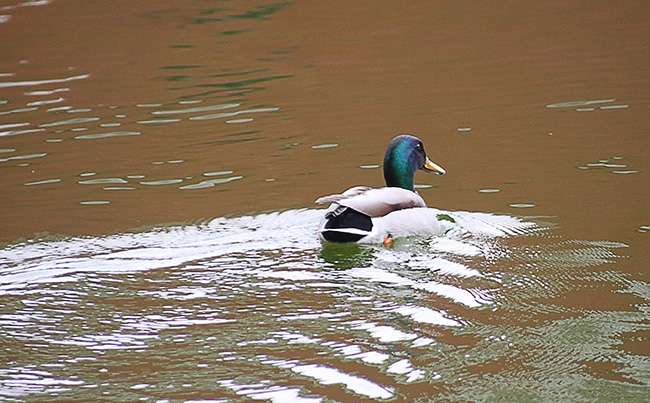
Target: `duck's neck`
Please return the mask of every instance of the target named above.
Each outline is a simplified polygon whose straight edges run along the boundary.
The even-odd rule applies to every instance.
[[[414,173],[409,170],[407,165],[398,163],[394,158],[392,158],[387,154],[383,164],[384,178],[387,187],[398,187],[409,190],[414,191]]]

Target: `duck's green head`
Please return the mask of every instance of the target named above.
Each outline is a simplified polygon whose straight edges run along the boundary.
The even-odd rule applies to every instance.
[[[414,175],[417,170],[423,170],[426,172],[433,172],[441,175],[445,174],[445,170],[441,167],[431,161],[426,155],[423,144],[419,138],[409,135],[399,135],[391,141],[386,152],[383,166],[385,182],[388,187],[399,187],[414,191]]]

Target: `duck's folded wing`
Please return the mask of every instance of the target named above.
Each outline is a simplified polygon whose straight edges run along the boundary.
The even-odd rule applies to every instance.
[[[405,189],[394,187],[387,187],[375,189],[360,187],[352,188],[340,195],[333,195],[324,197],[317,200],[317,203],[336,203],[342,206],[348,207],[372,217],[378,217],[383,216],[393,211],[417,207],[426,207],[424,200],[416,193]]]
[[[351,188],[340,194],[335,194],[321,197],[316,200],[315,203],[320,204],[338,203],[342,200],[350,198],[362,194],[367,191],[371,190],[372,188],[365,186],[357,186]]]

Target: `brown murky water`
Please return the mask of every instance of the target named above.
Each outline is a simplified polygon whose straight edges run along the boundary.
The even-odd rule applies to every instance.
[[[0,353],[0,398],[9,401],[185,401],[189,402],[272,401],[646,401],[650,393],[649,263],[650,149],[650,7],[644,2],[440,2],[267,3],[259,1],[124,2],[36,1],[0,5]],[[404,131],[421,137],[430,156],[449,172],[445,177],[416,175],[421,196],[456,219],[457,225],[441,238],[399,240],[392,249],[318,244],[314,233],[321,214],[312,201],[357,184],[382,186],[380,165],[388,140]]]

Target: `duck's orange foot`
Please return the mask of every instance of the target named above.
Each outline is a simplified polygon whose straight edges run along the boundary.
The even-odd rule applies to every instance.
[[[389,248],[392,246],[393,242],[393,240],[389,237],[387,237],[383,242],[384,247]]]

